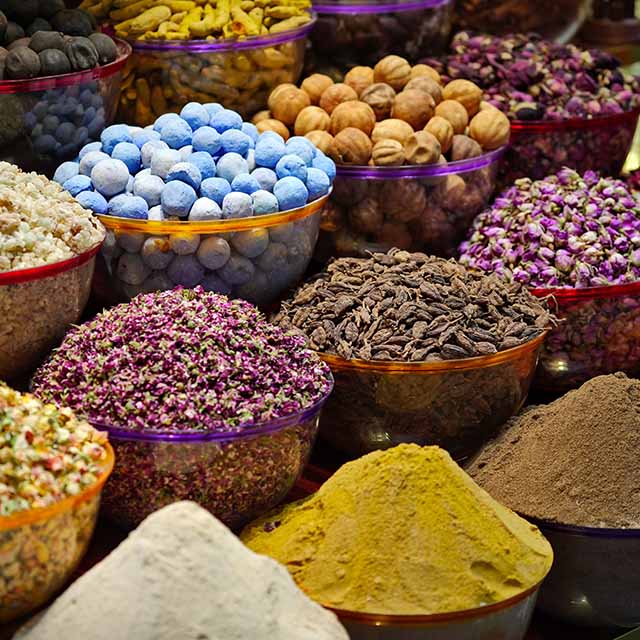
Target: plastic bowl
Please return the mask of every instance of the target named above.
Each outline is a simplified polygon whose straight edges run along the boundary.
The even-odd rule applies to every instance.
[[[523,640],[530,623],[540,585],[536,586],[514,597],[502,602],[474,609],[451,613],[420,616],[375,615],[331,609],[339,618],[352,640]]]
[[[0,159],[17,165],[25,171],[35,171],[51,176],[60,163],[74,158],[85,144],[93,140],[99,140],[102,130],[113,122],[116,111],[124,66],[132,51],[126,42],[117,39],[119,57],[112,63],[89,70],[55,76],[25,80],[0,81]]]
[[[317,256],[322,261],[332,256],[355,256],[364,257],[370,252],[385,252],[394,247],[446,257],[454,256],[475,217],[487,204],[495,188],[498,166],[506,148],[502,148],[476,158],[439,165],[413,165],[397,167],[374,167],[339,165],[330,202],[325,210],[321,224],[322,231]]]
[[[101,243],[81,255],[59,262],[39,267],[0,273],[0,314],[2,318],[0,329],[0,379],[12,380],[32,371],[61,339],[71,324],[78,323],[87,303],[90,292],[96,258]]]
[[[313,254],[318,236],[321,212],[329,196],[327,195],[301,208],[275,214],[210,222],[202,222],[133,220],[109,216],[98,216],[107,229],[107,235],[98,264],[95,286],[97,296],[109,302],[128,301],[139,293],[170,289],[177,285],[192,287],[200,284],[207,290],[245,299],[255,304],[268,305],[287,289],[297,284],[302,277]],[[229,257],[213,270],[198,258],[198,251],[203,243],[210,242],[215,238],[230,249]],[[176,249],[182,254],[177,256],[172,249]],[[154,251],[148,251],[151,244]]]
[[[575,625],[609,627],[632,627],[640,625],[640,529],[605,529],[559,525],[530,519],[550,542],[554,551],[554,564],[540,591],[538,606],[541,611]]]
[[[84,555],[93,533],[100,503],[101,491],[114,466],[114,450],[107,444],[108,455],[104,469],[96,483],[79,494],[65,499],[48,507],[33,509],[5,517],[0,517],[0,623],[4,624],[41,606],[59,591],[69,579]]]
[[[374,450],[390,448],[402,443],[416,443],[420,445],[438,445],[448,450],[456,460],[461,461],[476,452],[484,443],[495,435],[500,427],[521,409],[527,396],[545,334],[524,344],[493,355],[434,363],[412,363],[345,360],[337,356],[320,354],[331,368],[335,381],[334,390],[325,407],[320,424],[320,435],[336,448],[352,456],[359,456]]]
[[[622,371],[633,377],[640,373],[640,282],[627,284],[580,289],[536,289],[531,292],[541,298],[552,295],[555,299],[554,311],[563,322],[551,330],[542,351],[534,384],[536,388],[552,391],[561,391],[576,387],[596,376]]]
[[[505,157],[500,177],[501,184],[509,185],[518,178],[527,177],[537,180],[557,172],[565,165],[582,173],[588,170],[594,170],[604,175],[619,176],[632,144],[640,110],[589,119],[580,118],[562,121],[511,121],[511,144]]]
[[[318,16],[318,21],[311,35],[312,44],[310,68],[336,67],[341,70],[358,65],[374,66],[382,57],[391,54],[400,55],[414,62],[423,57],[443,53],[448,43],[453,17],[453,0],[384,0],[378,2],[351,0],[319,0],[313,4]]]
[[[456,4],[456,29],[461,30],[465,29],[500,35],[519,32],[535,32],[546,38],[563,44],[569,42],[578,31],[591,12],[592,0],[538,0],[533,11],[530,0],[479,0],[463,0]]]
[[[175,501],[190,500],[197,502],[231,528],[239,528],[276,506],[285,498],[301,474],[310,454],[317,431],[319,417],[327,395],[310,407],[296,414],[247,427],[232,433],[210,432],[136,432],[94,423],[95,428],[107,431],[118,461],[103,497],[103,511],[108,518],[123,528],[132,529],[151,513]]]
[[[297,29],[266,36],[249,37],[242,40],[220,40],[162,41],[158,40],[132,41],[133,53],[126,68],[118,117],[128,123],[143,126],[149,125],[165,112],[178,112],[187,103],[192,101],[205,103],[218,102],[247,118],[267,106],[267,99],[273,88],[282,83],[296,83],[302,71],[305,50],[309,34],[314,25],[313,21]]]

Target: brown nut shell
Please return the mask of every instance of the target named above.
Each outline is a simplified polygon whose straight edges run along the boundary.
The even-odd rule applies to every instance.
[[[452,124],[447,120],[439,116],[433,116],[427,124],[424,129],[435,137],[440,144],[442,153],[446,154],[450,149],[453,141],[454,131]]]
[[[358,96],[368,87],[374,83],[374,72],[373,68],[366,66],[356,66],[349,70],[349,71],[344,77],[344,83],[354,89]]]
[[[396,166],[404,164],[405,158],[404,149],[402,144],[396,140],[390,139],[385,139],[377,142],[373,147],[372,154],[373,164],[377,166]]]
[[[435,106],[435,102],[432,96],[421,91],[406,89],[396,96],[391,112],[392,118],[403,120],[409,124],[415,130],[423,129],[429,120],[434,114]]]
[[[330,132],[334,135],[345,128],[352,127],[359,129],[370,136],[373,129],[376,123],[375,113],[370,106],[363,102],[357,101],[347,101],[336,106],[330,118]]]
[[[350,101],[359,99],[354,89],[343,83],[337,83],[328,87],[323,93],[319,102],[319,106],[331,115],[336,106],[344,102]]]
[[[431,79],[440,85],[442,81],[439,72],[431,66],[424,64],[417,64],[412,67],[410,77],[412,79],[425,76]]]
[[[427,131],[418,131],[411,136],[404,144],[404,152],[407,164],[431,164],[437,162],[441,154],[441,147],[437,138]]]
[[[326,155],[331,156],[334,139],[332,135],[326,131],[322,130],[317,130],[306,133],[304,137],[311,141],[316,147]]]
[[[464,160],[480,156],[483,152],[481,147],[476,141],[465,135],[455,135],[452,142],[450,157],[452,161],[457,161]]]
[[[360,96],[360,100],[370,106],[373,110],[378,121],[389,118],[396,94],[395,90],[389,85],[385,83],[374,83],[365,89]]]
[[[280,120],[273,119],[268,119],[262,120],[255,125],[259,133],[263,133],[266,131],[273,131],[277,133],[282,136],[285,141],[291,136],[288,129]]]
[[[269,110],[264,110],[257,112],[252,118],[251,123],[256,124],[263,120],[270,119],[272,118],[271,114]]]
[[[303,81],[300,87],[310,97],[311,104],[318,105],[323,92],[330,86],[334,84],[333,79],[326,75],[317,73],[309,76]]]
[[[476,114],[471,121],[469,127],[469,135],[485,150],[494,150],[508,143],[510,133],[510,123],[508,118],[500,111],[496,109],[487,109]]]
[[[335,162],[340,164],[367,165],[371,156],[372,148],[372,144],[367,134],[356,128],[350,127],[339,132],[334,138],[332,157]]]
[[[310,105],[310,98],[305,92],[295,86],[282,91],[274,90],[269,100],[269,109],[274,119],[280,120],[286,125],[293,125],[299,113],[306,107]],[[273,95],[274,91],[276,95],[274,99]]]
[[[436,82],[427,76],[418,76],[418,77],[411,79],[404,89],[405,91],[412,90],[417,90],[429,94],[434,100],[436,105],[442,101],[442,87]]]
[[[453,128],[455,134],[462,134],[465,132],[469,119],[467,111],[462,104],[454,100],[445,100],[437,105],[435,110],[435,114],[450,122]]]
[[[395,91],[401,91],[411,78],[411,66],[407,60],[397,55],[390,55],[381,59],[374,67],[374,81],[389,84]]]
[[[295,121],[294,130],[296,136],[303,136],[310,131],[319,130],[328,131],[330,124],[330,117],[322,108],[315,106],[308,106],[301,110]]]
[[[455,100],[462,104],[465,108],[469,117],[473,117],[478,111],[483,94],[481,89],[474,83],[470,81],[462,79],[458,79],[450,82],[443,88],[443,98],[446,100]]]
[[[381,140],[388,139],[396,140],[402,144],[414,133],[413,128],[405,121],[391,118],[382,121],[376,124],[372,132],[371,137],[374,144]]]

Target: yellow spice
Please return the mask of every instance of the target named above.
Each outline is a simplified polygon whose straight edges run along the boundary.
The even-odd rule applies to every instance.
[[[553,556],[551,547],[538,529],[495,501],[482,489],[441,448],[402,445],[389,450],[373,453],[345,465],[314,495],[261,518],[246,528],[241,537],[250,549],[278,560],[286,566],[297,583],[309,596],[324,605],[346,610],[382,614],[434,614],[468,609],[502,601],[523,592],[542,580],[550,568]]]

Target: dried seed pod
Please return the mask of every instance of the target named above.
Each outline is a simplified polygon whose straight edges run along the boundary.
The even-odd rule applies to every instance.
[[[446,100],[454,100],[462,104],[465,108],[469,117],[473,117],[478,112],[483,93],[481,88],[472,82],[464,79],[458,79],[450,82],[443,88],[443,98]]]
[[[273,131],[277,133],[282,136],[284,140],[287,140],[290,136],[288,128],[279,120],[271,118],[272,119],[266,119],[259,121],[256,125],[257,130],[261,133],[263,133],[266,131]]]
[[[306,78],[302,83],[300,88],[308,94],[312,105],[318,105],[323,92],[329,87],[334,84],[333,80],[327,75],[316,73]]]
[[[487,109],[476,114],[471,121],[469,128],[469,134],[484,150],[494,150],[504,145],[508,142],[510,134],[510,123],[506,115],[496,109]]]
[[[465,135],[455,135],[453,138],[450,155],[452,161],[457,161],[464,160],[480,156],[483,152],[478,142]]]
[[[396,166],[404,164],[405,158],[404,150],[402,144],[396,140],[390,139],[384,139],[375,143],[373,147],[372,154],[373,164],[377,166]]]
[[[441,77],[438,71],[432,67],[428,65],[424,64],[417,64],[412,67],[410,76],[412,80],[418,77],[427,77],[431,79],[440,85],[441,85]]]
[[[376,124],[371,135],[372,140],[374,144],[381,140],[388,139],[396,140],[402,144],[413,134],[413,129],[408,123],[402,120],[390,118],[390,119],[384,120]]]
[[[469,119],[468,114],[464,106],[460,103],[454,100],[445,100],[437,105],[435,110],[435,114],[450,122],[453,127],[455,134],[462,134],[465,132]]]
[[[294,128],[295,135],[302,136],[311,131],[318,130],[328,131],[331,120],[330,116],[322,109],[316,106],[308,106],[301,110],[295,121]]]
[[[373,110],[378,121],[382,120],[390,116],[394,100],[396,96],[395,90],[389,85],[385,83],[375,83],[366,88],[362,93],[360,97],[361,101],[369,105]]]
[[[359,97],[364,90],[374,83],[374,71],[371,67],[365,66],[355,66],[344,76],[344,83],[352,87]]]
[[[453,125],[447,120],[439,116],[434,116],[427,124],[424,129],[435,137],[440,144],[442,152],[445,155],[450,149],[453,141],[454,133]]]
[[[295,87],[287,87],[285,90],[277,91],[275,97],[273,97],[273,91],[269,99],[269,108],[274,118],[281,121],[286,125],[293,125],[300,111],[310,105],[310,97],[303,91]]]
[[[418,131],[411,136],[404,144],[404,152],[407,163],[412,164],[431,164],[437,162],[441,154],[441,147],[437,138],[427,131]]]
[[[344,102],[359,99],[354,89],[343,83],[337,83],[328,87],[322,94],[318,105],[330,115],[331,115],[336,106]]]
[[[305,137],[309,140],[321,151],[326,155],[332,156],[332,150],[334,138],[331,134],[323,130],[314,130],[305,134]]]
[[[348,209],[348,218],[351,228],[355,231],[362,234],[374,234],[380,230],[384,222],[384,216],[379,205],[379,199],[375,197],[367,197],[356,205]]]
[[[442,87],[428,76],[419,76],[409,81],[405,88],[405,91],[412,90],[417,90],[429,94],[434,100],[435,104],[442,102]]]
[[[341,131],[334,137],[333,152],[332,159],[336,162],[341,164],[364,165],[368,163],[371,156],[372,148],[372,144],[367,134],[356,128],[350,127]]]
[[[374,67],[374,81],[389,84],[395,91],[401,91],[411,78],[411,66],[406,59],[396,55],[389,55],[380,60]]]
[[[359,129],[370,136],[373,129],[376,124],[376,119],[375,114],[371,107],[364,102],[356,101],[347,101],[336,106],[331,115],[330,122],[330,132],[334,135],[345,128],[352,127]]]
[[[406,89],[396,96],[392,109],[392,118],[403,120],[411,125],[414,130],[419,130],[423,128],[434,114],[435,106],[435,102],[432,96],[421,91]]]

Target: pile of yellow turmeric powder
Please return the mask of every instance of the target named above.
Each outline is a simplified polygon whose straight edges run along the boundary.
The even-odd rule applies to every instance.
[[[553,557],[551,546],[538,529],[495,501],[483,490],[441,448],[402,445],[392,449],[373,453],[345,465],[312,496],[263,517],[246,528],[240,537],[250,549],[278,560],[287,567],[299,587],[321,604],[338,609],[376,614],[425,615],[466,610],[502,601],[526,591],[541,581],[550,569]]]

